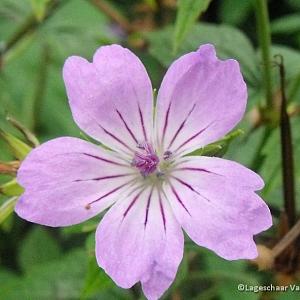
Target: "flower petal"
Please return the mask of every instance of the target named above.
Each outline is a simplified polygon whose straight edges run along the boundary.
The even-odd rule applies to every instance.
[[[133,172],[129,164],[96,146],[92,144],[76,138],[64,137],[49,141],[36,148],[30,153],[22,164],[18,172],[17,177],[18,182],[25,188],[25,192],[21,197],[16,206],[15,211],[21,217],[32,222],[50,226],[64,226],[76,224],[88,219],[94,216],[111,205],[122,192],[128,187],[130,182],[136,177],[136,172]]]
[[[198,51],[187,54],[175,61],[170,67],[164,78],[158,93],[156,123],[158,140],[163,150],[183,155],[219,139],[232,129],[241,119],[245,111],[247,96],[247,92],[245,83],[241,74],[238,62],[232,59],[221,61],[216,56],[214,46],[207,44],[200,47]]]
[[[104,217],[99,226],[96,233],[96,255],[98,263],[118,285],[124,288],[129,288],[139,281],[141,281],[144,292],[148,299],[158,299],[170,285],[174,279],[183,254],[183,234],[181,229],[174,217],[167,201],[161,198],[156,189],[149,188],[136,190],[121,201],[118,201],[108,212]]]
[[[252,172],[238,164],[220,159],[203,157],[195,158],[188,157],[188,162],[179,164],[178,168],[172,172],[170,180],[170,185],[164,188],[173,209],[175,216],[189,236],[198,244],[214,251],[223,258],[231,260],[247,258],[251,259],[257,256],[256,246],[253,240],[253,235],[265,230],[269,228],[272,224],[272,220],[270,212],[267,206],[258,195],[254,194],[254,190],[261,187],[261,179]],[[247,172],[249,180],[247,183]],[[240,178],[236,175],[240,173]]]
[[[80,128],[94,138],[100,141],[113,149],[129,153],[135,150],[137,143],[151,139],[152,129],[152,113],[153,99],[151,82],[144,67],[139,59],[129,50],[117,45],[101,47],[97,50],[91,63],[83,58],[75,56],[69,57],[66,61],[63,70],[63,75],[72,112],[74,119]]]
[[[264,186],[264,182],[261,177],[250,169],[234,161],[228,160],[221,158],[216,157],[194,156],[186,156],[176,160],[176,166],[175,170],[182,171],[187,171],[187,173],[199,176],[207,175],[211,172],[211,175],[217,175],[228,182],[228,184],[237,185],[241,187],[252,189],[254,191],[261,190]],[[193,177],[197,179],[201,177],[199,177]]]

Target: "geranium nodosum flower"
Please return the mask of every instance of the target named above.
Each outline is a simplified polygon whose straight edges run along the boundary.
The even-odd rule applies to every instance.
[[[96,232],[96,255],[98,263],[120,287],[129,288],[140,281],[144,292],[148,299],[158,299],[173,281],[183,254],[184,237],[182,229],[199,245],[210,249],[227,260],[256,258],[257,250],[252,236],[272,226],[271,216],[268,207],[255,192],[263,187],[263,181],[257,174],[237,163],[216,157],[188,156],[192,151],[220,139],[240,121],[245,111],[247,96],[246,86],[240,71],[238,62],[232,59],[218,60],[213,45],[205,44],[197,51],[182,56],[171,65],[163,80],[157,96],[157,102],[155,110],[151,83],[144,67],[140,61],[132,52],[117,45],[105,46],[97,50],[91,63],[82,57],[72,56],[66,60],[63,70],[63,76],[74,120],[82,130],[111,149],[111,151],[76,138],[62,137],[45,143],[32,151],[22,164],[17,177],[19,183],[26,189],[16,206],[16,214],[29,221],[50,226],[67,226],[82,222],[96,215],[111,206],[100,223]]]

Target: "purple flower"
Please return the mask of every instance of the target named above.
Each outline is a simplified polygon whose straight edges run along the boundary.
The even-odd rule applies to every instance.
[[[238,62],[234,60],[219,60],[212,45],[207,44],[200,47],[198,51],[187,54],[175,61],[166,73],[158,93],[156,107],[154,111],[152,86],[144,66],[132,52],[117,45],[105,46],[97,50],[91,63],[81,57],[73,56],[67,59],[62,71],[73,117],[80,128],[92,137],[109,147],[110,151],[79,139],[70,137],[61,137],[45,143],[32,151],[21,165],[16,179],[26,189],[15,208],[19,216],[29,221],[49,226],[66,226],[83,222],[112,206],[103,218],[96,232],[96,255],[98,263],[120,287],[129,288],[140,281],[144,292],[148,299],[158,299],[173,281],[183,254],[184,237],[182,229],[199,245],[210,249],[223,258],[230,260],[256,258],[257,250],[252,236],[272,226],[271,214],[267,206],[255,192],[263,187],[264,183],[257,174],[237,163],[220,158],[186,155],[194,150],[220,139],[240,121],[245,111],[247,96],[246,86],[240,71]]]

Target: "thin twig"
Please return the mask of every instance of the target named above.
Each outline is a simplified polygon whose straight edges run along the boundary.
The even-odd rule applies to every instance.
[[[21,132],[30,146],[35,147],[36,147],[39,145],[39,141],[38,140],[30,130],[23,125],[23,124],[13,117],[11,115],[7,114],[6,119],[11,124],[18,130]]]
[[[113,21],[119,25],[127,34],[131,33],[133,30],[134,32],[133,27],[130,23],[125,16],[124,16],[111,5],[106,1],[102,0],[89,0],[89,2],[99,9]]]
[[[273,257],[276,258],[298,238],[300,234],[300,220],[297,221],[297,222],[282,239],[273,247],[272,252]]]
[[[5,174],[13,176],[16,174],[19,167],[20,163],[19,161],[15,161],[7,162],[0,161],[0,174]]]
[[[285,71],[283,62],[283,58],[281,55],[276,55],[281,61],[278,63],[280,75],[281,95],[280,120],[281,151],[282,161],[283,190],[284,192],[284,205],[290,227],[294,225],[295,221],[296,211],[295,195],[294,176],[293,146],[292,145],[292,136],[290,123],[289,116],[287,112],[287,101],[285,91]]]

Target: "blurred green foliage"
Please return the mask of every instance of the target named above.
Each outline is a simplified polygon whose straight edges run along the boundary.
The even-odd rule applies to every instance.
[[[260,114],[264,96],[261,72],[263,67],[255,28],[254,1],[227,0],[219,1],[190,1],[154,0],[106,1],[114,11],[113,16],[96,4],[104,1],[66,0],[61,1],[45,0],[0,0],[0,135],[4,131],[5,138],[0,140],[0,162],[23,158],[31,148],[24,146],[25,139],[6,119],[6,113],[10,114],[32,131],[41,142],[55,137],[68,135],[82,137],[71,116],[61,75],[62,66],[67,57],[74,54],[90,58],[99,46],[112,43],[120,43],[132,49],[141,59],[146,66],[155,88],[159,87],[163,74],[174,59],[187,52],[194,51],[201,44],[209,42],[215,44],[219,57],[238,59],[247,84],[249,96],[247,115],[239,126],[245,133],[230,140],[230,147],[222,141],[211,148],[218,153],[252,167],[260,148],[263,159],[258,168],[267,185],[261,194],[275,212],[283,208],[279,130],[278,125],[278,102],[274,101],[274,111],[269,109],[266,114],[271,120],[265,120],[264,115]],[[32,300],[69,299],[143,299],[139,289],[125,290],[119,289],[96,264],[94,252],[94,231],[101,217],[97,217],[83,224],[55,230],[26,223],[12,213],[15,197],[9,198],[22,192],[11,181],[8,192],[0,194],[0,299],[28,299]],[[221,300],[240,299],[261,299],[262,293],[239,293],[236,286],[240,283],[254,285],[273,282],[274,274],[259,271],[245,261],[227,262],[214,254],[187,241],[186,252],[175,282],[165,295],[165,299],[217,299]],[[274,1],[269,1],[272,37],[273,43],[271,47],[272,56],[279,53],[284,57],[288,106],[292,122],[298,207],[300,196],[300,120],[300,2],[296,0]],[[297,293],[275,294],[271,296],[264,295],[265,299],[298,299]],[[277,70],[274,65],[272,83],[275,101],[279,90],[279,79]],[[268,241],[276,235],[275,228],[258,237],[258,243]],[[262,126],[264,122],[271,123],[272,132],[263,144],[264,134]],[[0,175],[0,192],[4,185],[13,179],[10,175]],[[115,22],[120,15],[125,21],[119,24]],[[278,223],[278,215],[274,214],[274,223]]]

